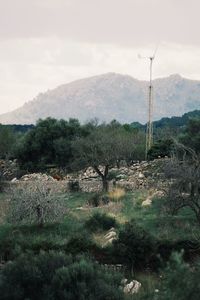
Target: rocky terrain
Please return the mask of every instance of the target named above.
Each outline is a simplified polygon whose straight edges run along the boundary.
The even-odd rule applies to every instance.
[[[130,76],[112,73],[100,75],[72,82],[40,94],[34,99],[28,102],[23,106],[13,111],[0,116],[0,123],[7,124],[27,124],[34,123],[40,118],[45,118],[50,116],[59,119],[77,118],[82,122],[97,118],[101,121],[110,121],[115,119],[123,123],[130,122],[137,122],[146,123],[147,119],[147,108],[148,82],[135,79]],[[163,117],[179,116],[191,110],[200,109],[200,81],[190,80],[183,78],[179,75],[171,75],[171,76],[154,80],[153,84],[154,88],[154,119],[157,120]]]
[[[101,191],[102,187],[102,183],[100,178],[96,172],[90,167],[77,173],[64,174],[60,169],[54,169],[50,170],[50,174],[34,173],[30,174],[26,174],[22,176],[17,178],[16,175],[19,174],[17,168],[16,162],[8,161],[7,163],[1,160],[0,165],[0,171],[4,179],[13,183],[33,181],[38,180],[42,180],[50,182],[48,183],[53,183],[57,182],[60,186],[62,190],[69,191],[70,187],[70,183],[76,182],[80,191],[85,192],[97,192]],[[161,171],[161,167],[164,161],[163,159],[158,159],[150,162],[144,161],[139,163],[139,162],[134,163],[131,167],[123,166],[119,168],[114,168],[110,169],[109,187],[112,189],[116,187],[122,188],[126,190],[133,191],[137,189],[149,189],[153,187],[154,191],[155,190],[164,185],[166,181]],[[151,197],[145,201],[148,201],[143,205],[149,205],[151,201]]]

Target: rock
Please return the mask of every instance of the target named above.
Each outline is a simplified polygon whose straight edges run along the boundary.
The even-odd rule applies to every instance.
[[[116,228],[112,227],[107,231],[110,232],[115,231],[115,229]]]
[[[116,238],[117,234],[115,231],[110,231],[112,232],[108,232],[105,236],[106,239],[109,240],[115,238]]]
[[[12,179],[11,182],[13,183],[18,181],[18,179],[16,177]]]
[[[145,178],[144,174],[141,172],[139,172],[138,177],[140,179],[141,179]]]
[[[129,279],[124,278],[126,279],[122,279],[121,284],[123,286],[125,286],[127,284],[128,280]]]
[[[152,204],[152,200],[149,198],[148,198],[144,201],[143,201],[141,205],[142,207],[146,206],[150,206]]]
[[[111,238],[103,245],[106,246],[109,244],[111,244],[115,239],[116,241],[116,237],[112,237],[114,238]]]
[[[135,280],[133,280],[128,284],[126,284],[123,290],[125,294],[133,295],[134,294],[138,293],[138,292],[141,287],[141,283]]]

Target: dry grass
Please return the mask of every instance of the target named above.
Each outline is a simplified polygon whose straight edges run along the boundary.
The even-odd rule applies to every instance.
[[[119,202],[119,200],[120,200],[124,197],[126,193],[124,189],[117,187],[119,188],[116,188],[112,190],[108,193],[108,195],[111,201],[114,201]]]

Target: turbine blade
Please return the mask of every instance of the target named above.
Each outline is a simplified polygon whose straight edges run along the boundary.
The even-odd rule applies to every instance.
[[[152,57],[154,59],[158,50],[159,46],[160,43],[158,43],[155,49],[154,53]]]

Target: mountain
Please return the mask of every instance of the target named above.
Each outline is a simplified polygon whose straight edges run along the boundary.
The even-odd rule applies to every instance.
[[[11,112],[0,115],[0,123],[9,124],[29,124],[34,123],[40,118],[45,118],[49,116],[57,118],[77,118],[82,122],[97,118],[101,121],[110,121],[115,119],[123,123],[137,121],[143,123],[147,122],[147,112],[148,82],[135,79],[130,76],[112,73],[101,75],[79,80],[60,86],[55,89],[40,94],[34,99],[28,102],[21,107]],[[153,83],[154,89],[154,121],[164,117],[170,117],[175,115],[179,116],[191,110],[200,109],[200,81],[191,80],[183,78],[179,75],[175,74],[165,78],[155,79]]]

